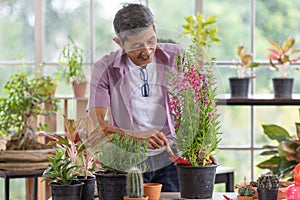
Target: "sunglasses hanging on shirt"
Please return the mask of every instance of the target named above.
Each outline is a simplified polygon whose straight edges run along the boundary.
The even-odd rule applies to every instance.
[[[141,93],[143,97],[147,97],[149,96],[150,88],[149,90],[148,77],[148,72],[146,66],[145,67],[141,67],[140,70],[140,77],[142,81],[143,79],[143,85],[141,87]]]

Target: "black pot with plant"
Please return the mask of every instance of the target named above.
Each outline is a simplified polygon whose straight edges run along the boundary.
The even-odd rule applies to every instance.
[[[68,38],[69,42],[64,46],[59,56],[59,64],[65,67],[66,67],[63,71],[62,75],[66,82],[67,83],[71,83],[73,88],[73,90],[75,97],[84,97],[85,95],[87,82],[86,77],[83,70],[83,49],[80,48],[70,36]]]
[[[197,16],[192,16],[186,17],[187,24],[183,25],[184,33],[192,36],[192,43],[189,48],[185,51],[185,55],[178,56],[177,59],[184,57],[184,60],[177,60],[178,65],[175,69],[170,71],[169,93],[171,97],[170,102],[171,112],[174,118],[175,123],[174,125],[176,137],[174,140],[175,146],[179,151],[184,159],[189,162],[193,166],[187,166],[177,165],[178,176],[180,193],[182,198],[195,199],[212,198],[217,164],[212,156],[221,140],[221,133],[219,130],[219,115],[217,114],[216,99],[216,87],[215,76],[211,69],[214,62],[208,53],[208,48],[212,43],[220,41],[217,36],[218,29],[213,26],[216,21],[216,16],[211,16],[204,20],[204,16],[198,12]]]
[[[248,98],[250,78],[254,78],[254,76],[246,76],[246,72],[248,72],[247,70],[251,69],[252,68],[257,67],[261,64],[252,61],[253,57],[252,55],[247,53],[246,51],[246,47],[242,45],[238,45],[237,50],[237,54],[239,58],[240,61],[234,66],[236,68],[237,72],[237,77],[233,77],[229,78],[230,88],[231,98]]]
[[[127,195],[126,185],[127,187],[127,174],[129,169],[135,166],[139,167],[144,171],[146,170],[146,166],[142,163],[147,159],[147,146],[148,146],[146,142],[136,141],[132,140],[132,138],[126,134],[122,136],[116,134],[112,134],[107,136],[105,142],[102,141],[100,145],[94,147],[93,151],[97,152],[97,160],[101,163],[102,167],[100,170],[94,173],[96,177],[99,200],[105,200],[110,199],[119,200],[123,200],[123,196]]]
[[[269,173],[263,174],[257,179],[257,188],[258,196],[259,200],[277,200],[279,188],[279,177],[271,172],[267,172]]]
[[[52,200],[63,200],[68,199],[77,200],[81,200],[82,192],[82,188],[84,183],[79,181],[77,177],[77,166],[71,164],[71,160],[69,157],[65,157],[65,151],[62,149],[56,151],[55,155],[46,157],[52,163],[48,167],[43,174],[43,181],[48,180],[52,181],[49,184],[51,192]]]
[[[77,172],[76,172],[78,180],[84,183],[82,191],[82,200],[94,200],[94,195],[95,181],[96,179],[93,173],[99,166],[96,161],[95,156],[95,152],[92,152],[92,145],[100,145],[103,134],[102,130],[99,128],[98,124],[94,125],[90,117],[86,116],[77,121],[73,119],[67,119],[65,116],[65,128],[66,132],[64,135],[56,134],[47,134],[53,140],[48,143],[55,147],[55,149],[59,150],[63,149],[65,153],[64,157],[70,157],[72,164],[77,166]]]

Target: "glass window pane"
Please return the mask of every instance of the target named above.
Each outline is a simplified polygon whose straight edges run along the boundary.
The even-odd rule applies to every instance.
[[[277,142],[268,138],[264,133],[263,131],[262,124],[275,124],[280,126],[286,129],[290,134],[291,135],[296,135],[295,121],[296,122],[300,121],[299,120],[299,111],[298,107],[294,106],[255,106],[254,109],[254,118],[255,140],[255,144],[261,147],[264,145],[269,144],[277,144]]]
[[[250,5],[249,0],[226,0],[222,1],[214,0],[204,1],[204,14],[206,18],[212,15],[217,15],[217,26],[219,30],[219,37],[222,41],[217,45],[213,46],[210,51],[213,57],[215,57],[219,60],[229,59],[230,61],[236,57],[236,47],[241,43],[248,47],[250,51],[250,18],[249,20],[250,12]],[[232,11],[229,15],[228,11]]]
[[[48,62],[51,61],[57,62],[59,54],[61,51],[64,45],[68,43],[68,36],[71,36],[75,43],[79,46],[84,49],[84,61],[89,61],[90,49],[90,34],[89,11],[89,0],[84,0],[80,1],[74,0],[70,0],[66,1],[62,0],[45,0],[44,3],[44,41],[44,46],[43,51],[44,57],[44,61]]]
[[[299,36],[300,26],[299,22],[300,18],[300,12],[299,14],[300,5],[300,1],[296,0],[283,1],[279,0],[270,1],[260,0],[256,0],[256,18],[255,45],[255,49],[256,55],[258,59],[266,59],[266,55],[269,53],[266,49],[270,47],[266,39],[269,39],[276,41],[280,44],[289,36],[296,38],[296,45],[294,46],[300,47],[300,34]]]
[[[24,59],[31,61],[34,59],[34,20],[35,22],[34,13],[34,0],[13,1],[7,0],[2,0],[0,3],[0,60],[14,60],[17,55],[25,52]]]

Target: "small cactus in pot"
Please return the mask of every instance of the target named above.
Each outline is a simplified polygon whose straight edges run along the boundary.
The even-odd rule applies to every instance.
[[[255,191],[253,187],[251,185],[247,184],[246,177],[244,177],[244,181],[243,186],[239,187],[238,192],[238,194],[237,199],[240,200],[253,200],[254,198]]]
[[[143,184],[142,170],[137,167],[133,167],[128,171],[127,180],[127,196],[124,197],[124,200],[129,200],[133,199],[135,200],[139,199],[144,200],[148,200],[148,197],[144,197]]]
[[[271,172],[267,172],[269,173],[263,174],[257,179],[257,186],[258,196],[260,200],[277,200],[279,187],[279,177]]]

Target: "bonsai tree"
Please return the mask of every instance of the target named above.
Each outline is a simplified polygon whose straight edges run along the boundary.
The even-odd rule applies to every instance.
[[[285,78],[288,75],[286,71],[287,66],[291,63],[296,63],[300,58],[300,56],[296,56],[300,51],[299,49],[292,49],[295,44],[295,42],[296,42],[294,38],[289,37],[280,45],[272,40],[268,40],[268,42],[272,47],[273,48],[268,48],[269,52],[270,50],[271,52],[267,57],[269,60],[271,67],[275,69],[277,71],[281,73],[281,78]],[[280,67],[277,66],[280,65]],[[276,63],[273,62],[275,61]]]
[[[147,200],[148,198],[149,197],[144,197],[143,185],[143,181],[142,172],[140,169],[136,167],[131,167],[133,168],[129,169],[127,177],[127,196],[124,197],[124,200],[139,199],[143,200]]]
[[[7,95],[8,96],[0,98],[0,134],[5,134],[11,136],[11,137],[6,146],[9,149],[20,150],[50,148],[37,142],[34,133],[37,130],[47,130],[47,124],[38,124],[37,128],[35,128],[34,121],[40,115],[51,115],[55,113],[57,109],[57,99],[54,98],[55,85],[50,77],[28,78],[27,74],[20,72],[21,73],[14,74],[4,86],[4,90]],[[45,106],[45,104],[50,104],[53,106]]]
[[[246,48],[245,46],[240,44],[240,45],[237,46],[237,51],[236,51],[239,58],[239,62],[235,65],[236,71],[237,69],[237,74],[238,78],[244,78],[246,77],[245,72],[250,68],[257,67],[261,64],[260,63],[252,61],[253,57],[252,55],[247,53]]]
[[[292,175],[294,167],[300,162],[299,149],[300,146],[299,133],[293,136],[289,134],[287,130],[280,126],[273,124],[263,125],[262,126],[265,134],[272,140],[276,140],[278,143],[278,145],[266,145],[262,147],[266,150],[261,153],[262,156],[270,156],[256,166],[262,169],[268,169],[282,178],[290,180],[294,180]]]
[[[63,71],[63,76],[67,84],[68,83],[76,83],[78,84],[86,82],[86,78],[82,68],[83,62],[83,49],[82,49],[75,43],[73,39],[70,36],[68,37],[69,41],[63,48],[59,56],[59,63],[64,66],[68,66]]]

